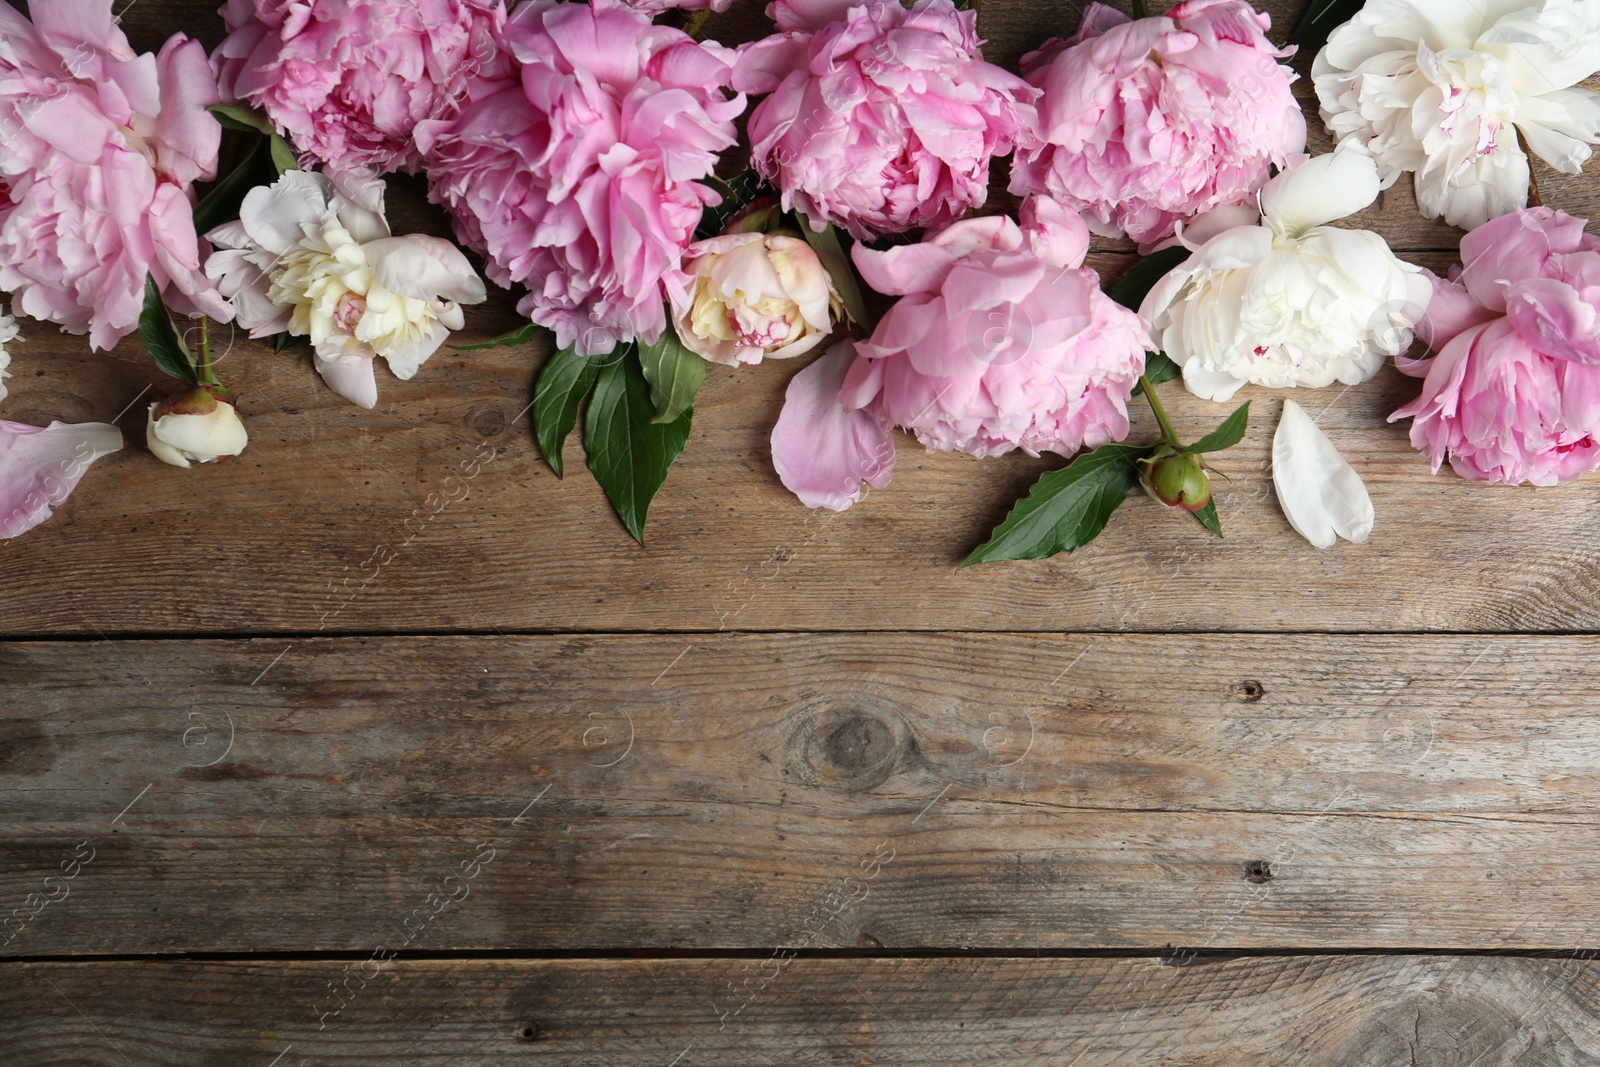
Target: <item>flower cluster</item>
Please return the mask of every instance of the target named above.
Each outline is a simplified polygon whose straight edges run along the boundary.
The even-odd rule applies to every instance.
[[[1600,5],[1580,0],[1533,0],[1525,4],[1433,3],[1422,0],[1375,0],[1334,32],[1316,58],[1312,73],[1325,122],[1336,136],[1365,142],[1377,160],[1385,188],[1406,171],[1415,175],[1417,201],[1424,214],[1469,230],[1527,204],[1530,162],[1519,144],[1519,133],[1533,153],[1564,173],[1578,173],[1600,136],[1600,95],[1572,87],[1600,69]]]
[[[975,11],[958,11],[950,0],[917,0],[909,9],[896,0],[775,0],[770,10],[782,33],[742,48],[735,71],[734,87],[749,93],[770,94],[751,112],[749,127],[753,166],[780,190],[785,208],[795,207],[815,223],[836,223],[859,239],[946,224],[986,201],[990,160],[1032,140],[1035,91],[1016,76],[982,60]]]
[[[1020,195],[1045,194],[1087,215],[1098,232],[1151,243],[1172,235],[1175,222],[1242,200],[1262,185],[1270,165],[1283,166],[1305,147],[1305,121],[1289,85],[1297,76],[1279,61],[1294,51],[1276,49],[1265,36],[1271,20],[1240,0],[1184,0],[1163,17],[1132,20],[1101,3],[1091,5],[1073,42],[1053,41],[1021,61],[1028,82],[1039,89],[1040,142],[1020,148],[1013,166],[1011,191]]]
[[[1325,224],[1366,207],[1378,194],[1377,168],[1358,142],[1344,142],[1335,153],[1310,160],[1273,178],[1261,191],[1261,209],[1225,209],[1200,219],[1181,235],[1194,254],[1152,288],[1141,309],[1167,355],[1182,366],[1186,386],[1197,395],[1222,402],[1247,382],[1277,388],[1356,384],[1371,378],[1388,359],[1404,353],[1412,344],[1412,329],[1428,304],[1430,291],[1421,269],[1398,260],[1380,236],[1369,231],[1331,227]]]
[[[190,198],[193,183],[214,178],[221,127],[206,109],[221,98],[202,45],[178,33],[156,54],[136,55],[112,15],[110,1],[34,4],[31,22],[0,1],[0,234],[0,288],[12,293],[14,310],[89,337],[93,348],[108,349],[137,327],[148,275],[181,308],[225,320],[232,313],[201,270],[202,247],[194,228]]]
[[[870,286],[901,297],[865,343],[840,348],[793,379],[773,437],[774,458],[783,481],[807,504],[841,510],[858,500],[861,482],[882,485],[892,465],[891,425],[907,429],[929,450],[958,450],[981,458],[1013,451],[1071,453],[1124,437],[1128,431],[1127,400],[1143,369],[1150,334],[1138,316],[1104,296],[1095,272],[1082,266],[1090,235],[1082,219],[1047,199],[1025,202],[1020,224],[1001,215],[958,222],[920,243],[878,252],[857,245],[855,260]]]
[[[509,76],[509,66],[499,40],[506,16],[503,0],[302,0],[292,4],[279,0],[228,0],[221,11],[230,32],[214,56],[221,88],[227,97],[259,107],[278,128],[292,138],[300,153],[333,169],[383,173],[401,168],[415,171],[422,161],[413,139],[415,125],[455,113],[477,87]]]
[[[1584,221],[1541,206],[1491,220],[1462,239],[1462,265],[1446,279],[1432,278],[1434,290],[1421,331],[1435,355],[1402,368],[1424,378],[1421,396],[1393,414],[1391,421],[1410,416],[1412,444],[1430,454],[1435,472],[1447,458],[1458,475],[1478,481],[1551,485],[1600,468],[1600,239],[1584,232]]]
[[[487,256],[489,277],[501,285],[523,284],[529,289],[518,310],[556,333],[558,346],[574,346],[580,354],[602,354],[635,337],[654,342],[666,327],[665,301],[686,292],[682,260],[706,205],[719,197],[703,180],[712,173],[719,152],[735,143],[734,119],[744,110],[745,98],[722,91],[731,76],[732,53],[716,44],[697,42],[679,30],[652,24],[647,16],[614,0],[590,4],[534,1],[516,8],[503,33],[517,65],[518,80],[465,106],[459,115],[420,123],[416,136],[425,156],[432,198],[450,211],[462,242]]]
[[[770,33],[736,49],[699,37],[732,0],[223,0],[224,38],[213,55],[181,33],[154,54],[135,55],[107,0],[35,2],[31,20],[0,0],[0,282],[13,311],[112,347],[135,329],[159,367],[185,387],[148,405],[145,440],[155,458],[181,468],[237,457],[250,443],[237,396],[215,376],[211,323],[231,321],[255,339],[306,340],[312,367],[345,399],[375,407],[380,358],[395,379],[411,380],[489,294],[468,251],[493,283],[518,292],[522,327],[476,348],[525,343],[544,328],[556,344],[535,382],[534,433],[553,471],[579,423],[590,469],[635,538],[672,461],[688,443],[698,390],[716,370],[801,358],[770,440],[779,477],[804,503],[843,511],[893,475],[897,429],[931,452],[1065,456],[968,562],[1048,556],[1092,540],[1135,487],[1221,533],[1206,457],[1246,437],[1251,399],[1192,444],[1182,441],[1155,388],[1178,374],[1192,394],[1220,403],[1245,390],[1356,386],[1392,362],[1423,380],[1420,397],[1400,409],[1416,446],[1470,479],[1548,485],[1600,467],[1600,244],[1576,218],[1528,203],[1531,155],[1575,174],[1600,140],[1600,96],[1577,86],[1600,69],[1600,0],[1500,0],[1484,8],[1415,0],[1370,0],[1340,28],[1317,25],[1342,5],[1318,5],[1292,39],[1316,48],[1311,77],[1335,150],[1312,159],[1279,28],[1246,0],[1183,0],[1154,17],[1090,3],[1074,36],[1043,42],[1011,72],[984,59],[977,14],[949,0],[770,0]],[[1273,441],[1273,479],[1287,523],[1319,548],[1369,537],[1375,512],[1357,469],[1299,405],[1285,399]],[[116,428],[0,425],[0,494],[7,537],[43,519],[95,458],[121,446]],[[1407,172],[1423,212],[1466,227],[1461,266],[1442,279],[1398,258],[1380,235],[1349,221]],[[390,229],[384,175],[420,171],[457,240]],[[1107,290],[1090,263],[1091,235],[1135,242],[1150,256]],[[1009,156],[1016,215],[983,214],[994,160]],[[1161,439],[1130,444],[1129,401],[1142,392]],[[0,401],[19,324],[0,314]],[[1435,351],[1410,361],[1415,334]]]

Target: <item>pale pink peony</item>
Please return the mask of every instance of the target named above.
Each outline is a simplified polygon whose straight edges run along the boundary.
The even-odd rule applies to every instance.
[[[33,23],[0,0],[0,223],[0,289],[12,291],[14,309],[89,337],[94,348],[110,348],[136,327],[142,308],[146,277],[152,275],[176,309],[226,319],[232,313],[201,270],[202,246],[194,230],[191,185],[214,176],[221,127],[205,108],[219,99],[203,46],[179,33],[156,54],[135,55],[112,17],[110,0],[57,0],[33,4]]]
[[[1583,221],[1542,206],[1494,218],[1465,236],[1461,245],[1464,268],[1453,268],[1447,280],[1431,276],[1436,291],[1418,331],[1437,353],[1430,359],[1400,362],[1401,370],[1424,378],[1422,395],[1390,416],[1390,420],[1412,417],[1411,443],[1430,454],[1435,472],[1446,458],[1458,475],[1478,481],[1551,485],[1600,468],[1600,238],[1585,234]]]
[[[1267,179],[1270,165],[1283,166],[1306,147],[1305,117],[1289,86],[1297,75],[1278,62],[1294,49],[1277,50],[1264,36],[1271,19],[1241,0],[1185,0],[1163,16],[1134,20],[1098,2],[1090,6],[1076,39],[1050,42],[1021,61],[1025,78],[1044,93],[1038,104],[1043,145],[1021,147],[1012,165],[1012,193],[1046,194],[1088,215],[1096,232],[1154,243],[1172,235],[1176,221],[1249,198]]]
[[[500,285],[525,284],[529,290],[518,309],[582,354],[601,354],[634,337],[654,342],[667,324],[665,301],[687,298],[683,258],[706,204],[718,202],[718,195],[700,181],[711,174],[719,152],[736,142],[734,119],[744,110],[744,96],[725,94],[733,53],[713,42],[699,43],[677,29],[652,25],[647,16],[611,0],[587,4],[532,0],[518,7],[504,29],[509,49],[521,66],[519,83],[469,104],[457,118],[421,123],[416,136],[425,155],[432,199],[451,211],[461,241],[487,255],[487,274]]]
[[[857,245],[853,256],[866,282],[878,291],[901,296],[839,376],[838,348],[794,379],[773,437],[774,459],[785,484],[808,505],[842,510],[858,499],[861,482],[886,483],[889,466],[883,458],[891,424],[911,431],[928,450],[958,450],[981,458],[1020,449],[1032,455],[1046,450],[1065,455],[1123,438],[1129,430],[1126,403],[1153,345],[1143,320],[1102,293],[1094,270],[1081,266],[1090,238],[1083,220],[1047,199],[1033,198],[1022,206],[1022,225],[999,215],[958,222],[922,242],[879,252]]]
[[[509,77],[511,68],[498,39],[507,15],[502,0],[229,0],[222,11],[230,32],[213,57],[224,94],[262,109],[303,155],[338,169],[380,174],[402,168],[415,171],[421,162],[412,137],[418,121],[451,116],[474,91]]]
[[[783,32],[741,48],[735,71],[734,88],[769,95],[753,111],[747,124],[754,168],[780,190],[785,208],[798,208],[816,224],[835,222],[860,239],[949,223],[986,200],[990,159],[1033,137],[1035,91],[1019,78],[982,59],[974,11],[958,11],[949,0],[918,0],[909,10],[895,0],[777,0],[768,10]]]

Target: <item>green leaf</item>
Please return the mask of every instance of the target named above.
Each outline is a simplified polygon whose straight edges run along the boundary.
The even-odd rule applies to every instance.
[[[290,346],[294,340],[294,335],[287,331],[276,334],[272,338],[272,342],[275,353],[280,353]]]
[[[181,336],[176,329],[153,278],[147,275],[144,306],[139,323],[139,336],[156,364],[163,372],[190,385],[198,383],[194,364]]]
[[[536,324],[530,322],[513,330],[484,342],[465,345],[456,345],[451,347],[457,351],[473,351],[520,345],[531,342],[538,332],[539,328]]]
[[[1147,354],[1144,377],[1153,387],[1182,376],[1182,368],[1162,352],[1158,352]],[[1143,384],[1134,386],[1131,396],[1143,395]]]
[[[850,319],[865,330],[870,330],[873,324],[868,320],[865,303],[858,285],[853,267],[841,244],[837,232],[830,222],[820,233],[814,230],[805,215],[797,212],[801,232],[818,256],[840,294]]]
[[[639,341],[638,348],[642,371],[650,386],[651,397],[655,408],[653,424],[671,423],[685,412],[691,410],[696,395],[704,382],[708,368],[706,360],[683,345],[670,322],[655,345]]]
[[[1247,402],[1232,413],[1213,431],[1185,450],[1190,452],[1201,453],[1221,451],[1234,446],[1242,439],[1248,424],[1249,402]]]
[[[279,175],[291,170],[298,170],[298,161],[291,146],[282,136],[273,132],[268,139],[270,150],[271,161]]]
[[[1219,537],[1223,536],[1214,497],[1200,511],[1192,513],[1196,520],[1209,530]]]
[[[1137,311],[1146,296],[1159,280],[1189,257],[1191,251],[1178,245],[1149,254],[1136,263],[1118,280],[1106,287],[1106,294],[1121,305]]]
[[[649,505],[667,476],[670,466],[687,444],[693,410],[684,411],[673,423],[653,423],[654,410],[648,385],[637,358],[630,352],[623,358],[614,360],[601,369],[585,416],[584,441],[588,465],[631,535],[642,544]]]
[[[558,477],[563,475],[562,453],[565,441],[575,425],[579,407],[594,385],[603,357],[577,356],[570,346],[555,352],[540,370],[534,389],[533,420],[538,444],[548,463]]]
[[[1297,46],[1304,52],[1313,52],[1321,49],[1334,29],[1353,18],[1365,5],[1365,0],[1312,0],[1288,42]]]
[[[229,105],[220,104],[208,106],[208,109],[223,127],[243,131],[251,131],[269,135],[275,132],[273,125],[264,113],[255,109],[239,105]]]
[[[1043,558],[1080,547],[1096,538],[1138,482],[1137,460],[1149,454],[1153,447],[1109,444],[1078,456],[1067,468],[1043,474],[1025,499],[1019,501],[986,542],[967,557],[962,566],[994,561]]]
[[[243,162],[216,184],[195,209],[194,218],[196,233],[203,235],[218,226],[238,218],[243,199],[255,187],[272,184],[279,175],[272,163],[268,141],[262,140]]]

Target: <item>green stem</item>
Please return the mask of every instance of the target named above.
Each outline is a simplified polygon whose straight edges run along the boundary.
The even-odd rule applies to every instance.
[[[1156,393],[1155,389],[1146,376],[1141,375],[1139,381],[1142,390],[1149,402],[1161,430],[1164,441],[1174,448],[1181,449],[1182,446],[1166,412]]]
[[[1132,5],[1135,19],[1142,19],[1148,17],[1148,12],[1146,0],[1133,0]]]
[[[210,346],[209,341],[209,317],[202,316],[200,322],[201,335],[200,342],[200,354],[198,364],[198,373],[201,384],[215,385],[219,383],[213,372]]]

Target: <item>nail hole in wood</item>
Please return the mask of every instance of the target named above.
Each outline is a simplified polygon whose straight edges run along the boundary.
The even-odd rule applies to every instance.
[[[1230,691],[1233,697],[1244,702],[1257,702],[1263,698],[1266,691],[1264,685],[1258,680],[1248,679],[1237,683],[1230,687]]]
[[[1263,884],[1276,878],[1269,861],[1263,860],[1249,861],[1245,866],[1245,879],[1253,884]]]
[[[525,1021],[517,1024],[512,1033],[514,1040],[525,1042],[531,1042],[539,1040],[542,1035],[542,1029],[534,1022]]]

